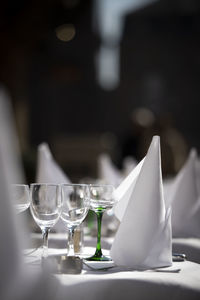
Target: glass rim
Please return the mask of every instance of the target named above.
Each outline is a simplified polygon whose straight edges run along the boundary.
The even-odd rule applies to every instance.
[[[72,186],[73,187],[74,186],[78,186],[85,187],[90,186],[88,184],[84,184],[80,183],[81,184],[77,183],[70,183],[72,184],[68,183],[64,183],[60,184],[62,188],[64,185],[64,187],[67,186],[65,187]]]
[[[114,185],[110,184],[88,184],[89,187],[110,187],[114,188]]]
[[[29,185],[27,184],[18,184],[12,183],[11,186],[16,186],[29,187]]]
[[[30,187],[33,186],[37,186],[41,185],[46,186],[60,186],[61,184],[47,183],[32,183],[31,182]]]

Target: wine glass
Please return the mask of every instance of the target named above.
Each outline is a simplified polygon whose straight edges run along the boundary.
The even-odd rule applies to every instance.
[[[102,254],[101,245],[101,225],[103,213],[107,210],[112,208],[115,202],[113,195],[114,189],[115,188],[111,185],[101,184],[91,184],[89,187],[90,208],[92,210],[96,213],[97,217],[98,228],[97,239],[96,251],[94,255],[91,257],[87,258],[87,260],[92,261],[107,261],[111,260],[110,258],[105,256]]]
[[[13,203],[16,210],[18,214],[26,210],[30,205],[30,197],[29,186],[24,184],[12,184],[11,187],[11,194]]]
[[[89,209],[88,186],[84,184],[62,184],[61,188],[62,200],[63,204],[61,216],[62,221],[65,223],[69,231],[68,243],[69,247],[68,256],[75,256],[74,253],[74,232],[77,226],[78,226],[82,223],[85,218],[87,214]]]
[[[62,206],[62,202],[60,190],[60,186],[55,184],[31,184],[30,188],[31,198],[30,210],[35,221],[40,228],[42,232],[43,238],[43,249],[42,258],[48,257],[48,234],[51,228],[55,225],[59,218],[61,213]]]

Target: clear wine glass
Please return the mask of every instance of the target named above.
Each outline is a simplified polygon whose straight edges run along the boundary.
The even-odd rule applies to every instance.
[[[31,200],[30,209],[33,217],[35,221],[40,228],[42,232],[43,238],[43,249],[42,258],[48,257],[48,234],[51,228],[55,225],[59,218],[61,213],[62,206],[62,202],[60,190],[60,185],[52,184],[31,184],[30,188]]]
[[[101,248],[101,225],[103,213],[107,210],[112,208],[115,202],[115,200],[113,196],[114,188],[112,185],[108,185],[100,184],[99,185],[95,184],[91,184],[89,187],[90,208],[92,210],[96,213],[97,217],[98,228],[97,237],[97,241],[96,250],[95,254],[91,257],[87,258],[87,260],[92,261],[107,261],[111,260],[110,258],[103,255]]]
[[[11,192],[13,204],[18,214],[26,210],[30,205],[30,195],[29,186],[24,184],[12,184],[11,187]]]
[[[88,186],[84,184],[62,184],[61,188],[62,200],[63,204],[61,216],[62,221],[65,223],[69,231],[68,245],[69,247],[68,256],[75,256],[74,251],[74,232],[77,226],[79,226],[83,221],[87,215],[89,209]]]

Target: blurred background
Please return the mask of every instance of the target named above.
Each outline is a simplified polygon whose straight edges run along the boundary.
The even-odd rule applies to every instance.
[[[84,177],[97,178],[97,161],[100,153],[108,153],[116,166],[120,169],[125,157],[130,156],[138,161],[144,156],[154,133],[161,136],[162,161],[164,176],[171,176],[177,173],[185,161],[191,146],[199,149],[200,73],[200,1],[196,0],[51,0],[23,1],[8,0],[1,1],[0,18],[0,84],[6,88],[12,99],[26,174],[28,183],[35,181],[37,146],[42,142],[47,142],[55,158],[72,181],[78,181]]]

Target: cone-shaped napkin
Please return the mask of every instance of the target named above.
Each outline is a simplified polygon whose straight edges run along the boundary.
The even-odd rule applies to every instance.
[[[104,153],[105,154],[101,154],[98,159],[98,166],[99,178],[108,184],[111,184],[116,187],[120,184],[123,178],[120,172],[113,164],[109,155]]]
[[[62,170],[53,158],[48,145],[45,143],[43,143],[38,146],[37,171],[36,180],[36,182],[45,183],[50,183],[54,184],[61,183],[70,183],[69,179]]]
[[[14,281],[19,275],[19,266],[21,261],[20,252],[20,245],[22,241],[21,235],[23,231],[23,229],[19,231],[17,229],[15,217],[15,212],[13,209],[13,204],[11,200],[11,183],[22,183],[23,173],[20,169],[20,163],[18,159],[19,154],[17,144],[17,140],[9,98],[2,88],[0,88],[0,192],[0,239],[1,243],[0,248],[0,267],[1,271],[0,282],[0,299],[4,299],[3,294],[6,290],[11,288]]]
[[[5,92],[0,86],[0,208],[0,244],[0,268],[1,272],[0,281],[0,299],[13,300],[27,300],[25,299],[34,300],[50,300],[56,298],[56,288],[57,282],[55,283],[53,278],[47,278],[47,274],[41,274],[40,270],[36,271],[27,264],[25,266],[21,252],[25,235],[24,230],[25,226],[19,226],[25,224],[19,224],[16,220],[16,212],[13,208],[13,205],[11,197],[11,183],[23,183],[24,181],[19,149],[17,136],[9,98]]]
[[[10,98],[5,89],[0,87],[0,117],[1,125],[0,123],[1,129],[1,140],[0,140],[2,152],[7,165],[7,170],[9,173],[10,183],[17,183],[21,184],[25,182],[24,173],[22,169],[21,155],[19,147],[19,144],[17,136],[11,104]]]
[[[195,148],[190,151],[189,157],[185,164],[180,171],[176,177],[173,186],[171,190],[171,196],[169,200],[171,204],[172,208],[172,230],[173,236],[180,237],[200,237],[200,203],[197,186],[196,168],[197,158],[197,154]]]
[[[163,197],[161,169],[160,150],[160,140],[158,136],[154,136],[147,154],[143,162],[138,177],[133,182],[134,187],[132,191],[120,225],[116,234],[111,250],[111,257],[117,265],[121,265],[133,268],[134,269],[145,269],[169,266],[172,264],[171,244],[171,231],[170,208],[166,207]]]
[[[142,165],[143,165],[144,159],[132,170],[132,171],[123,181],[115,191],[114,194],[114,196],[117,202],[117,204],[114,208],[114,210],[116,217],[120,220],[118,221],[122,221],[122,219],[129,201],[131,197],[133,189],[134,189],[135,185],[136,182],[140,173]]]

